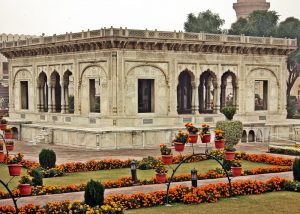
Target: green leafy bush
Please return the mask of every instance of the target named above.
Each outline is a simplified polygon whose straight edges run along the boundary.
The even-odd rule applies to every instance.
[[[34,178],[32,178],[32,185],[35,186],[42,186],[43,184],[43,175],[39,169],[33,169],[30,171],[30,175]]]
[[[296,181],[286,181],[284,186],[284,190],[298,192],[300,192],[300,182]]]
[[[238,121],[218,121],[215,128],[220,129],[224,131],[225,146],[235,146],[240,140],[242,136],[243,130],[243,126],[242,122]]]
[[[87,184],[84,195],[85,203],[92,207],[94,207],[98,205],[103,205],[104,201],[104,191],[105,189],[103,185],[99,182],[92,180],[90,180]]]
[[[225,107],[220,110],[228,120],[232,120],[234,115],[235,115],[236,111],[236,108],[232,106],[227,106]]]
[[[147,156],[149,157],[144,158],[140,161],[138,165],[138,169],[143,170],[154,169],[158,167],[161,163],[161,161],[151,156]]]
[[[46,169],[55,168],[56,159],[56,155],[54,151],[49,149],[42,149],[42,150],[39,155],[39,162],[42,168]]]
[[[298,158],[297,157],[294,161],[293,166],[293,174],[294,180],[300,182],[300,159]]]

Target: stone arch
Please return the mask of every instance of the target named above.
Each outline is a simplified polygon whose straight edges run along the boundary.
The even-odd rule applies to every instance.
[[[160,67],[153,65],[149,65],[138,65],[131,68],[126,74],[127,74],[125,78],[126,80],[125,86],[126,92],[124,93],[125,97],[125,104],[124,108],[127,115],[135,115],[138,113],[154,113],[154,111],[156,115],[168,115],[168,105],[169,101],[168,88],[168,82],[166,74]],[[143,106],[152,106],[145,111],[142,111]]]
[[[241,141],[242,142],[247,142],[247,131],[245,130],[243,130]]]
[[[195,80],[195,77],[192,72],[187,69],[185,69],[180,73],[178,77],[177,94],[177,110],[178,114],[191,114],[192,112],[192,105],[193,89],[193,84]]]
[[[278,79],[275,73],[271,69],[265,68],[254,68],[248,73],[246,77],[245,94],[244,93],[245,98],[249,102],[244,102],[244,106],[245,112],[252,112],[258,110],[266,110],[270,112],[278,112],[280,105],[280,96],[281,98],[280,89],[280,84]],[[264,91],[264,99],[259,102],[264,103],[260,105],[263,106],[261,109],[255,107],[258,106],[257,101],[256,88],[256,83],[263,85]]]
[[[152,67],[157,69],[164,75],[164,79],[166,80],[167,83],[168,79],[168,76],[164,70],[160,67],[156,65],[148,64],[143,64],[139,65],[136,65],[132,67],[127,71],[126,76],[127,77],[131,75],[130,73],[135,69],[139,67],[149,67],[147,66]]]
[[[19,139],[19,135],[18,128],[17,127],[13,127],[11,128],[12,134],[13,137],[11,138],[15,139]]]
[[[216,74],[212,71],[208,69],[209,70],[204,71],[200,76],[200,84],[198,88],[199,110],[200,113],[214,113],[214,107],[216,103],[216,94],[215,94],[217,90],[217,78]]]
[[[62,109],[63,113],[74,113],[74,76],[72,72],[68,69],[63,73],[62,94]]]
[[[51,73],[50,78],[50,86],[49,86],[51,89],[51,103],[50,108],[51,106],[51,112],[61,112],[62,108],[61,107],[61,91],[60,74],[55,70]]]
[[[37,81],[37,86],[39,95],[38,100],[38,105],[37,107],[39,111],[44,112],[48,112],[48,79],[47,74],[43,71],[41,71],[38,76]]]
[[[250,130],[248,134],[248,142],[255,142],[255,131],[254,130]]]
[[[229,105],[236,106],[237,102],[237,80],[236,76],[232,71],[228,70],[222,75],[221,80],[221,91],[220,102],[221,106],[219,107],[222,109],[224,107]],[[229,83],[230,85],[227,84]]]
[[[80,77],[79,90],[79,109],[81,110],[81,114],[86,115],[93,113],[100,113],[104,115],[109,115],[109,103],[108,96],[109,98],[108,89],[108,81],[107,74],[101,66],[97,65],[87,65],[83,70]]]
[[[14,76],[13,81],[13,96],[15,107],[18,110],[33,110],[34,108],[34,100],[35,96],[30,96],[36,93],[35,92],[33,86],[33,82],[34,80],[31,73],[28,69],[22,68],[17,71]]]
[[[263,137],[263,131],[261,129],[257,129],[259,130],[256,130],[256,137],[255,142],[263,142],[264,140],[263,139],[264,135]]]

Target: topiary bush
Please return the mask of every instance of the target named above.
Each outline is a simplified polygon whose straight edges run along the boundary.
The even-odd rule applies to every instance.
[[[36,169],[32,169],[30,173],[30,174],[33,178],[32,177],[32,182],[33,186],[42,186],[43,184],[43,175],[40,170]]]
[[[39,155],[39,162],[42,168],[46,169],[55,168],[56,159],[56,155],[54,151],[49,149],[42,149],[42,150]]]
[[[92,180],[90,180],[87,184],[86,186],[84,195],[85,203],[92,207],[94,207],[98,205],[103,205],[104,201],[104,191],[105,189],[103,185],[99,182]]]
[[[296,158],[294,161],[293,166],[293,174],[294,180],[300,182],[300,158]]]
[[[236,108],[232,106],[227,106],[223,108],[219,111],[224,114],[224,115],[228,120],[232,120],[234,115],[235,115],[236,111]]]
[[[224,135],[225,142],[225,146],[235,146],[240,140],[242,136],[243,130],[243,125],[241,121],[218,121],[216,125],[216,128],[224,131],[223,135]]]

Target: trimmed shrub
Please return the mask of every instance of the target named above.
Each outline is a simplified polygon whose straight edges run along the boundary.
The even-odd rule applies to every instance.
[[[43,184],[43,176],[40,170],[36,169],[32,169],[30,173],[30,174],[33,178],[32,177],[32,182],[33,186],[42,186]]]
[[[39,162],[42,168],[46,169],[55,168],[56,159],[56,155],[54,151],[50,149],[42,149],[42,150],[39,155]]]
[[[99,205],[103,205],[104,201],[104,191],[105,189],[103,185],[99,182],[92,180],[90,180],[87,184],[87,185],[85,189],[84,200],[85,198],[85,203],[92,207]]]
[[[300,159],[298,158],[297,157],[294,161],[293,166],[293,174],[294,180],[300,182]]]
[[[227,106],[223,108],[219,111],[224,114],[224,115],[228,120],[232,120],[234,115],[235,115],[236,111],[236,108],[232,106]]]
[[[224,131],[225,146],[233,146],[237,144],[240,140],[242,136],[243,130],[243,125],[241,121],[218,121],[216,125],[216,128]]]

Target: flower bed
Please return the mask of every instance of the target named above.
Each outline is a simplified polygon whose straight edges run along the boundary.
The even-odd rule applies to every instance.
[[[271,145],[269,147],[269,152],[272,153],[282,154],[291,155],[300,155],[300,145],[289,146]]]
[[[53,213],[58,210],[68,213],[71,212],[75,212],[80,213],[90,211],[90,213],[97,213],[97,212],[106,214],[122,213],[124,209],[131,209],[151,207],[164,204],[166,200],[166,191],[158,191],[145,194],[143,193],[137,193],[130,195],[125,195],[121,194],[109,196],[105,198],[104,206],[92,208],[82,203],[78,202],[70,203],[72,202],[62,202],[50,203],[44,206],[35,206],[31,204],[20,208],[20,213]],[[169,203],[175,203],[182,202],[187,204],[212,203],[216,202],[222,198],[230,197],[229,184],[225,183],[220,183],[216,184],[211,184],[197,188],[190,188],[183,186],[178,186],[169,190]],[[232,183],[232,188],[234,196],[258,194],[275,191],[280,191],[284,189],[287,182],[285,179],[277,178],[273,178],[265,182],[257,181],[245,181]],[[0,212],[7,213],[14,212],[14,208],[11,206],[0,206]]]
[[[198,203],[217,202],[221,198],[230,197],[229,188],[229,184],[225,183],[220,183],[218,184],[213,184],[207,185],[202,187],[189,189],[188,187],[180,186],[170,189],[169,196],[169,203],[175,203],[182,202],[188,204],[194,203]],[[159,191],[146,194],[142,193],[137,193],[129,196],[121,194],[109,196],[105,199],[105,203],[111,203],[113,202],[118,203],[126,209],[132,209],[150,207],[158,205],[162,205],[165,203],[166,191]],[[264,192],[278,191],[282,190],[286,181],[285,179],[277,178],[273,178],[265,182],[255,181],[245,181],[232,183],[233,189],[233,194],[236,196],[266,193]]]
[[[64,193],[84,191],[86,184],[80,184],[76,185],[56,186],[39,186],[33,187],[32,191],[32,195],[58,194]],[[260,174],[290,171],[292,166],[274,166],[269,168],[259,168],[251,170],[245,170],[241,175],[251,175]],[[106,189],[115,188],[134,186],[134,182],[132,181],[131,177],[122,177],[115,181],[107,181],[102,183]],[[211,179],[215,179],[225,177],[225,172],[221,169],[214,169],[216,170],[211,170],[206,173],[202,173],[198,174],[198,180]],[[177,175],[173,177],[173,182],[191,181],[191,174],[183,174],[181,175]],[[139,180],[140,184],[143,185],[157,184],[158,183],[154,177],[149,179]],[[10,196],[6,192],[0,191],[0,199],[8,198]],[[19,190],[14,188],[13,193],[15,196],[19,196]],[[168,182],[170,178],[167,178]]]
[[[66,202],[61,202],[49,203],[44,206],[36,206],[32,204],[29,204],[23,207],[19,208],[19,213],[25,213],[23,214],[30,213],[63,213],[92,213],[113,214],[122,214],[123,212],[123,208],[119,205],[115,203],[106,204],[101,206],[91,207],[88,205],[81,202],[74,202],[64,201]],[[15,213],[15,208],[11,206],[0,206],[0,213]]]

